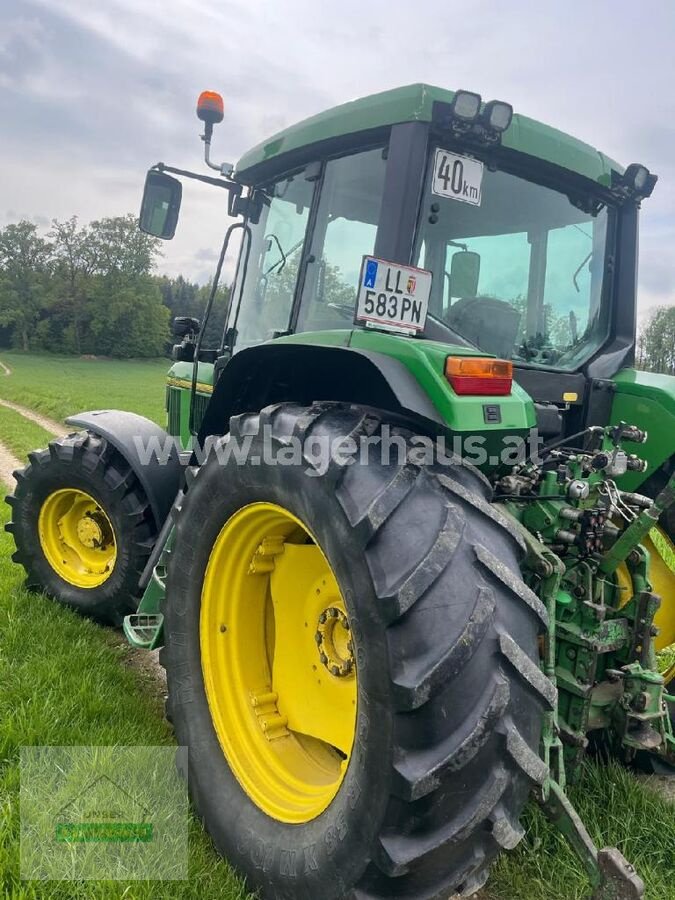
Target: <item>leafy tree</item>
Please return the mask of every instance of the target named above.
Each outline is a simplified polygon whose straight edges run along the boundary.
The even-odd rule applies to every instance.
[[[75,216],[63,221],[55,220],[46,238],[40,236],[35,226],[28,222],[15,223],[0,231],[0,341],[7,346],[11,341],[26,350],[46,350],[52,352],[120,356],[156,356],[166,353],[169,346],[169,318],[175,315],[203,316],[210,289],[180,277],[172,279],[151,274],[159,253],[159,240],[139,232],[135,216],[107,217],[81,226]],[[205,336],[205,347],[218,347],[222,336],[229,289],[223,286],[218,292]]]
[[[52,282],[53,298],[52,319],[64,319],[61,331],[62,345],[59,349],[80,354],[83,350],[83,332],[86,332],[89,317],[88,304],[90,283],[96,262],[91,244],[89,228],[78,228],[77,216],[62,222],[54,219],[49,237],[53,241],[54,263]],[[45,333],[45,340],[49,344],[49,336]]]
[[[192,316],[202,321],[211,288],[211,282],[201,286],[180,276],[173,278],[163,276],[154,278],[163,298],[164,305],[169,308],[171,320],[177,316]],[[221,285],[218,289],[206,329],[203,342],[204,348],[216,348],[221,344],[224,328],[226,310],[230,291],[229,287]]]
[[[645,370],[664,374],[675,375],[675,306],[662,306],[653,310],[640,334],[638,341],[637,363],[639,367]]]
[[[156,357],[165,353],[168,336],[168,326],[169,312],[162,303],[160,291],[150,276],[144,275],[130,280],[110,277],[96,277],[92,283],[90,299],[92,312],[90,326],[97,354],[115,357]]]
[[[23,350],[28,351],[43,309],[48,303],[47,287],[51,261],[52,245],[39,235],[35,225],[24,220],[0,230],[0,326],[12,325]]]
[[[158,240],[140,232],[133,215],[97,220],[80,228],[75,217],[63,222],[54,221],[50,236],[54,242],[55,259],[52,308],[49,318],[39,326],[44,349],[125,357],[161,355],[166,349],[168,313],[162,303],[162,296],[150,273],[158,252]]]
[[[139,356],[148,357],[162,355],[168,336],[168,311],[161,302],[161,294],[150,273],[159,252],[159,240],[139,231],[135,217],[128,215],[123,217],[107,218],[92,222],[88,230],[87,243],[92,262],[89,292],[90,319],[89,328],[94,339],[95,353],[123,357]]]
[[[102,275],[124,275],[129,277],[147,275],[153,267],[160,252],[160,240],[139,230],[137,219],[133,214],[123,216],[103,218],[90,223],[87,241],[89,250],[93,257],[93,271]]]

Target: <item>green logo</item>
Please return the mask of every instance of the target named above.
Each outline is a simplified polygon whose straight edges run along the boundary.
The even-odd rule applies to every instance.
[[[78,823],[62,823],[57,823],[55,836],[57,841],[76,843],[91,842],[150,842],[153,837],[153,827],[151,823],[100,822]]]
[[[150,842],[153,838],[153,825],[145,821],[125,822],[131,806],[137,818],[143,820],[150,811],[119,784],[107,775],[102,775],[93,779],[59,810],[55,830],[55,839],[60,842],[71,843],[117,843]]]

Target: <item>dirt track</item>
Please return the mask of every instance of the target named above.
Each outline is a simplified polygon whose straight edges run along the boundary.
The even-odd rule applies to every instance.
[[[6,448],[0,443],[0,480],[6,488],[14,489],[15,481],[12,475],[13,471],[18,468],[22,468],[22,463]]]
[[[54,435],[60,437],[70,433],[71,429],[59,422],[14,402],[0,398],[0,405],[4,406],[20,414],[25,418],[37,424]]]

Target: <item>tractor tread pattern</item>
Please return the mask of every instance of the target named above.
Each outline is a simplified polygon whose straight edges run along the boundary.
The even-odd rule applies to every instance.
[[[469,897],[487,881],[490,863],[502,849],[513,848],[523,835],[518,820],[533,784],[541,783],[545,767],[537,754],[542,716],[556,701],[556,689],[538,667],[538,637],[546,626],[546,609],[521,580],[519,567],[526,548],[512,522],[490,503],[491,490],[486,478],[464,462],[455,468],[417,466],[409,459],[402,466],[341,465],[333,459],[324,474],[360,544],[370,572],[388,648],[390,693],[394,722],[389,801],[380,832],[358,882],[339,895],[329,883],[311,898],[439,900],[453,894]],[[268,426],[272,440],[282,447],[293,435],[305,443],[311,434],[374,435],[388,417],[347,403],[319,403],[308,408],[288,402],[231,419],[232,436],[257,435]],[[159,661],[167,670],[169,689],[168,707],[182,741],[179,707],[172,703],[172,692],[180,690],[180,663],[174,655],[169,627]],[[428,511],[420,521],[428,530],[414,537],[409,554],[400,554],[407,516],[412,509]],[[177,520],[177,543],[190,533],[189,505],[199,500],[189,495]],[[268,886],[264,898],[287,897]],[[208,478],[204,477],[197,491],[208,492]],[[317,468],[317,461],[305,455],[305,466]]]
[[[149,503],[137,478],[126,460],[108,441],[92,432],[85,431],[70,434],[51,441],[47,448],[29,452],[27,466],[13,473],[17,484],[13,495],[6,498],[12,509],[12,521],[5,527],[13,534],[17,549],[11,558],[26,570],[26,587],[42,590],[54,598],[102,623],[120,625],[125,614],[135,611],[138,601],[138,580],[154,543],[155,533]],[[44,560],[36,533],[40,501],[35,499],[42,479],[51,469],[61,469],[66,480],[60,486],[69,486],[68,477],[74,477],[73,485],[87,491],[88,482],[117,503],[125,538],[125,547],[118,547],[118,560],[122,557],[125,566],[124,579],[120,579],[118,591],[112,596],[106,590],[107,582],[99,588],[90,590],[74,588],[61,581]],[[56,483],[51,490],[59,489]]]

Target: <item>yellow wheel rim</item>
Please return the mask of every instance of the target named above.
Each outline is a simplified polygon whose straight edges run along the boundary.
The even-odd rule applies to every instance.
[[[331,804],[344,778],[354,742],[357,705],[355,651],[346,607],[330,564],[307,528],[292,513],[272,503],[254,503],[239,510],[225,523],[212,548],[202,587],[200,621],[201,658],[207,699],[216,733],[230,768],[248,797],[268,816],[285,823],[300,824],[316,818]]]
[[[661,604],[653,622],[659,629],[659,633],[654,642],[655,651],[659,652],[675,643],[675,547],[665,532],[656,525],[642,541],[643,546],[647,549],[650,555],[650,579],[652,588],[661,598]],[[621,593],[620,607],[624,606],[633,596],[632,580],[626,564],[622,564],[617,571],[617,583]],[[675,664],[662,673],[666,684],[675,679]]]
[[[38,522],[38,531],[41,548],[50,566],[65,582],[80,588],[94,588],[100,586],[110,577],[115,564],[117,553],[115,534],[109,518],[96,500],[86,492],[73,488],[56,490],[46,498],[40,510]]]

